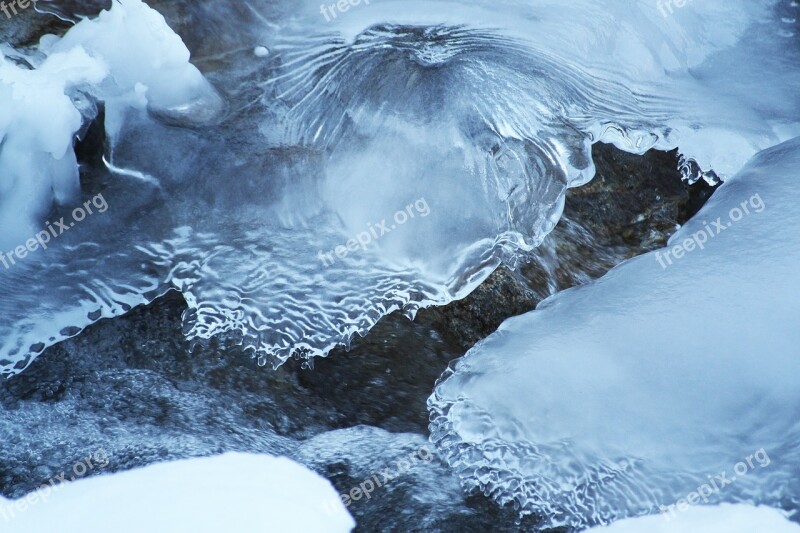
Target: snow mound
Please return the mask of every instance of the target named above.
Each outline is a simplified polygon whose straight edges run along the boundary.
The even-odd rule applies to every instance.
[[[339,500],[336,492],[329,482],[289,459],[249,454],[229,453],[221,456],[164,463],[111,475],[98,476],[58,486],[50,492],[43,490],[15,501],[0,499],[0,523],[4,532],[10,533],[57,530],[66,533],[113,531],[120,533],[138,533],[144,531],[184,531],[216,533],[223,531],[322,533],[350,532],[356,525]]]

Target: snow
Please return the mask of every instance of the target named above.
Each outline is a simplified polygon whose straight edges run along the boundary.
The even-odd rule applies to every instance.
[[[86,19],[76,25],[61,39],[51,36],[44,36],[38,54],[25,58],[37,68],[31,70],[17,65],[0,52],[0,151],[0,224],[4,229],[0,239],[0,248],[5,249],[20,244],[40,230],[52,205],[70,205],[80,199],[78,166],[72,145],[75,137],[85,120],[94,119],[94,111],[81,107],[79,89],[106,104],[106,129],[112,142],[122,126],[126,110],[131,107],[149,108],[167,115],[185,116],[187,110],[203,109],[202,117],[211,118],[221,105],[218,95],[189,60],[189,52],[181,40],[167,25],[162,16],[139,0],[122,0],[114,3],[111,10],[102,12],[96,20]]]
[[[99,95],[106,103],[107,108],[112,107],[112,118],[106,118],[106,129],[113,138],[122,126],[123,110],[109,104],[119,101],[124,107],[138,101],[149,106],[151,110],[180,115],[183,119],[201,122],[211,120],[223,105],[215,90],[190,61],[190,52],[181,39],[167,24],[163,16],[140,0],[116,0],[110,9],[102,11],[96,19],[85,19],[72,28],[62,39],[44,39],[41,51],[50,54],[80,47],[109,66],[112,88],[106,86],[100,89]]]
[[[69,51],[54,54],[36,70],[27,70],[16,65],[0,53],[0,124],[0,222],[4,230],[0,236],[0,245],[4,250],[32,236],[41,229],[41,219],[50,209],[53,202],[66,203],[80,197],[78,169],[72,146],[73,137],[80,127],[83,118],[65,92],[67,87],[83,83],[99,83],[107,74],[104,65],[90,58],[83,49],[77,48]]]
[[[221,456],[164,463],[115,474],[92,477],[70,483],[24,497],[14,502],[0,498],[0,525],[4,532],[15,533],[56,530],[66,533],[113,531],[119,533],[139,533],[143,531],[190,531],[194,533],[232,531],[303,533],[334,533],[351,531],[356,525],[339,500],[337,493],[328,481],[289,459],[241,453],[229,453]]]
[[[800,403],[796,379],[800,369],[797,347],[800,343],[797,264],[800,260],[800,174],[800,137],[759,154],[737,177],[722,185],[705,207],[672,238],[668,248],[627,261],[598,281],[559,294],[541,304],[537,310],[505,322],[497,332],[471,350],[438,385],[428,403],[433,412],[432,437],[469,486],[480,487],[502,502],[516,500],[526,512],[542,513],[550,524],[585,526],[658,510],[698,492],[706,492],[708,501],[749,502],[771,505],[797,504],[800,457],[800,426],[795,415]],[[703,488],[724,471],[730,481]]]
[[[642,517],[623,520],[606,527],[599,527],[588,530],[587,533],[748,533],[760,532],[779,533],[800,533],[800,526],[787,520],[784,513],[772,508],[725,504],[715,507],[694,507],[668,522],[663,516]]]

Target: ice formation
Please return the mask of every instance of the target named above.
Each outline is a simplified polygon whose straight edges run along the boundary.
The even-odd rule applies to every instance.
[[[63,100],[55,114],[72,117],[59,136],[68,160],[49,176],[71,193],[54,198],[43,177],[34,185],[0,166],[0,184],[15,183],[12,194],[3,191],[1,220],[27,219],[10,238],[3,234],[4,252],[23,244],[47,223],[66,215],[81,201],[67,135],[77,124],[76,106],[88,126],[95,100],[103,103],[107,142],[104,168],[88,164],[82,177],[84,198],[102,192],[110,207],[105,215],[91,217],[11,268],[1,268],[0,372],[5,376],[22,371],[39,351],[102,318],[116,316],[171,289],[182,291],[189,305],[184,331],[198,341],[220,335],[276,365],[290,357],[322,355],[368,330],[385,314],[401,308],[411,317],[420,306],[443,304],[468,294],[503,261],[514,262],[517,250],[535,247],[559,219],[565,190],[593,178],[590,144],[604,139],[632,152],[679,146],[687,157],[687,169],[733,175],[753,153],[793,136],[799,115],[796,35],[785,14],[797,12],[796,4],[775,0],[694,2],[665,17],[650,1],[481,0],[467,5],[450,1],[385,0],[360,6],[326,22],[316,2],[247,3],[226,0],[202,5],[202,17],[175,16],[172,3],[159,3],[186,42],[204,52],[193,60],[224,97],[227,114],[217,116],[222,103],[189,60],[186,46],[154,11],[135,0],[124,0],[94,20],[82,20],[62,38],[44,38],[28,73],[37,86],[48,83],[42,71],[62,53],[87,54],[108,72],[102,80],[62,79],[73,106]],[[33,115],[45,105],[33,100],[13,108],[14,117]],[[59,155],[39,149],[35,163],[44,165]],[[24,189],[33,193],[25,208],[12,199]],[[14,144],[1,147],[0,160],[13,157]],[[34,132],[38,119],[22,119]],[[16,84],[0,80],[0,92]]]
[[[62,40],[47,35],[35,55],[6,57],[0,50],[0,94],[4,103],[0,109],[0,193],[0,222],[4,230],[0,238],[0,247],[6,250],[24,241],[42,229],[44,219],[54,204],[65,206],[76,204],[81,195],[78,167],[73,147],[73,140],[87,120],[93,119],[96,112],[93,100],[105,103],[107,131],[113,141],[114,133],[122,127],[122,117],[129,106],[146,106],[165,115],[184,115],[200,106],[210,118],[221,108],[219,97],[189,60],[189,52],[159,14],[138,0],[122,0],[113,10],[104,12],[95,20],[86,20],[78,24]],[[204,116],[195,112],[189,118],[196,120]]]
[[[706,206],[670,240],[669,247],[628,261],[594,283],[560,293],[542,303],[536,311],[510,320],[453,366],[441,380],[429,402],[433,415],[432,438],[468,485],[485,491],[502,503],[513,502],[524,512],[540,515],[544,525],[590,526],[621,518],[671,510],[694,494],[692,503],[747,502],[797,510],[800,427],[796,415],[800,400],[796,380],[800,367],[800,342],[797,267],[799,259],[800,137],[758,154],[736,177],[723,184]]]
[[[351,531],[356,525],[328,481],[289,459],[258,455],[231,453],[220,456],[186,460],[150,466],[121,473],[94,477],[39,490],[13,502],[0,497],[0,522],[7,533],[57,530],[69,533],[92,531],[140,532],[169,530],[179,524],[183,531],[203,532],[236,531],[303,533],[342,533]]]
[[[33,235],[41,229],[41,218],[48,213],[53,202],[65,204],[80,197],[78,166],[72,146],[73,137],[82,125],[82,115],[65,93],[66,87],[86,83],[99,83],[107,74],[104,66],[88,56],[83,49],[74,49],[67,52],[55,54],[35,70],[29,70],[18,66],[0,52],[0,137],[0,224],[3,228],[0,245],[4,251]]]

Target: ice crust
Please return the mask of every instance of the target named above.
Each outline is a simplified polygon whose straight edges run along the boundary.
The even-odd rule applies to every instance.
[[[190,307],[185,317],[185,334],[201,342],[216,336],[251,351],[262,362],[278,365],[293,355],[305,358],[322,355],[368,331],[380,318],[399,308],[411,317],[422,306],[439,305],[467,295],[499,265],[538,245],[559,219],[566,187],[581,185],[592,178],[591,143],[605,140],[631,152],[679,147],[687,157],[687,172],[733,175],[754,153],[793,136],[798,118],[797,36],[786,15],[797,12],[796,4],[771,0],[693,2],[664,18],[649,1],[478,1],[467,5],[446,1],[384,0],[352,9],[327,23],[314,2],[241,3],[228,0],[183,5],[159,4],[183,39],[204,52],[190,63],[187,46],[155,11],[136,0],[124,0],[96,18],[82,20],[62,38],[46,37],[37,50],[15,52],[34,69],[5,62],[0,92],[19,88],[19,76],[31,77],[38,91],[53,90],[58,98],[0,106],[0,134],[9,139],[0,148],[0,219],[10,222],[0,238],[6,253],[94,194],[104,193],[110,211],[86,220],[13,268],[0,270],[0,372],[6,376],[22,371],[42,349],[74,334],[100,318],[117,316],[172,289],[181,291]],[[70,139],[84,132],[99,108],[105,113],[105,165],[84,164],[80,191]],[[328,265],[319,259],[384,221],[396,229]],[[92,58],[97,76],[87,80],[88,68],[53,77],[46,69],[71,65],[63,54]],[[397,225],[392,218],[423,200],[430,212]],[[52,134],[67,151],[63,157],[37,145]],[[17,149],[13,137],[29,129],[33,137]],[[46,168],[39,177],[20,174],[22,168]],[[70,1],[58,6],[62,17],[69,18]]]

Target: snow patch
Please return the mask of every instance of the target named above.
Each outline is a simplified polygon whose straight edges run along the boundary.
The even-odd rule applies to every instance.
[[[328,481],[289,459],[238,453],[230,453],[220,456],[164,463],[115,474],[94,477],[66,484],[22,510],[19,505],[25,498],[13,502],[0,497],[0,524],[6,533],[25,533],[55,530],[67,533],[111,531],[122,533],[174,530],[215,533],[230,531],[305,533],[327,533],[350,532],[356,524],[341,504],[334,489]]]

